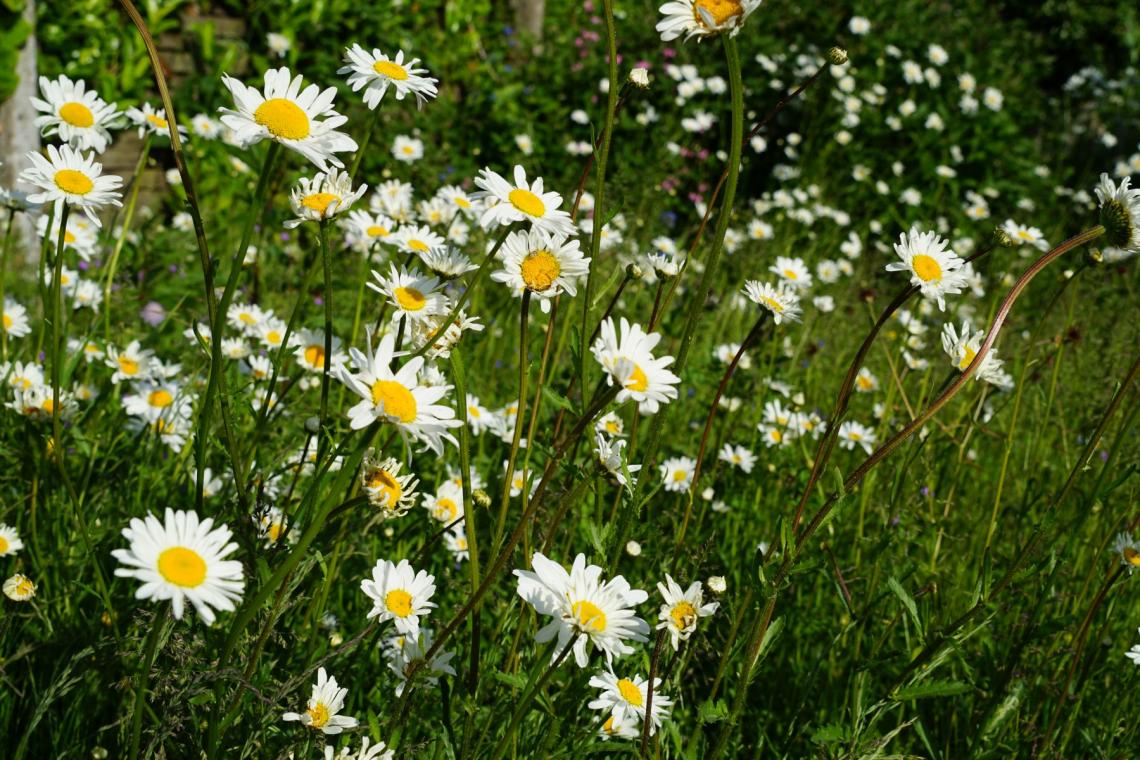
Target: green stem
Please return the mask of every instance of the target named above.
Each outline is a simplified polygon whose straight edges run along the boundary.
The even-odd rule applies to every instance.
[[[168,613],[154,620],[144,645],[144,651],[136,685],[134,705],[132,713],[130,755],[133,760],[139,757],[143,713],[150,672],[164,631],[168,626],[168,622],[172,619]]]
[[[332,321],[333,299],[331,273],[331,257],[328,238],[328,220],[322,219],[319,224],[319,235],[324,278],[324,351],[320,403],[318,453],[317,462],[321,461],[322,455],[331,439],[327,434],[328,398],[331,368],[333,326]]]
[[[139,158],[137,162],[132,180],[131,188],[120,233],[107,266],[103,292],[104,320],[104,336],[107,343],[111,341],[110,325],[111,303],[111,292],[121,253],[130,230],[142,181],[142,175],[144,171],[153,139],[153,133],[148,132],[145,136]]]
[[[538,693],[546,684],[553,675],[572,649],[577,637],[571,637],[555,659],[543,672],[537,680],[531,678],[527,690],[519,700],[510,720],[507,730],[497,746],[491,760],[498,760],[504,756],[514,740],[515,735],[519,724],[529,709],[530,704]]]
[[[52,315],[52,357],[51,366],[52,402],[53,455],[62,467],[63,459],[63,451],[61,441],[60,393],[62,353],[61,348],[63,313],[63,308],[61,291],[63,262],[67,224],[70,212],[69,204],[63,203],[62,207],[51,289]]]
[[[5,299],[6,277],[8,261],[11,250],[12,232],[16,210],[11,209],[6,223],[3,244],[0,250],[0,322],[2,322]],[[0,361],[6,361],[8,350],[8,337],[6,328],[0,323]]]
[[[531,294],[530,289],[524,289],[521,302],[519,336],[520,334],[519,358],[518,399],[516,406],[515,423],[511,449],[507,462],[498,516],[492,546],[497,546],[502,536],[509,504],[514,469],[521,440],[526,400],[528,371],[527,360],[528,317]],[[524,472],[522,490],[527,491],[526,477],[527,473]]]

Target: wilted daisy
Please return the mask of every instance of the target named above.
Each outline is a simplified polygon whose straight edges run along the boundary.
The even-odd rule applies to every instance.
[[[350,356],[357,372],[353,373],[344,367],[338,368],[338,378],[348,387],[364,399],[349,410],[348,414],[352,430],[363,428],[378,420],[396,425],[402,432],[420,441],[439,455],[443,452],[443,439],[455,443],[454,437],[447,430],[460,425],[452,408],[435,403],[448,395],[451,385],[424,386],[419,383],[419,373],[424,364],[423,357],[414,357],[393,373],[391,368],[395,355],[395,336],[391,334],[383,336],[375,352],[371,349],[371,332],[367,337],[366,353],[350,348]]]
[[[1130,575],[1135,569],[1140,568],[1140,543],[1135,540],[1130,532],[1121,532],[1116,536],[1113,547],[1113,551],[1119,555],[1121,564],[1127,568]]]
[[[98,153],[105,152],[111,139],[109,128],[114,126],[119,115],[115,109],[115,104],[108,104],[93,90],[88,91],[83,80],[72,81],[64,74],[53,80],[43,77],[39,78],[41,98],[30,98],[32,105],[43,114],[35,118],[34,123],[44,137],[57,134],[60,140],[78,150],[94,149]]]
[[[368,287],[384,296],[395,311],[395,315],[416,321],[448,312],[450,303],[440,290],[440,281],[437,277],[421,275],[417,270],[402,271],[392,264],[387,278],[373,269],[372,275],[376,282],[369,282]]]
[[[1113,247],[1132,254],[1140,253],[1140,189],[1130,189],[1130,177],[1123,177],[1117,186],[1106,173],[1102,172],[1098,186],[1094,190],[1100,205],[1100,221],[1106,230],[1105,241]]]
[[[0,557],[13,555],[25,546],[24,545],[16,529],[6,524],[0,524]]]
[[[542,300],[543,311],[549,311],[548,300],[565,292],[576,296],[576,283],[586,275],[589,269],[590,259],[582,255],[579,242],[576,238],[568,239],[559,234],[551,235],[542,229],[533,226],[529,231],[517,231],[510,234],[504,243],[499,255],[503,268],[492,273],[491,280],[508,284],[517,294],[527,290]]]
[[[210,626],[215,620],[214,610],[233,611],[235,601],[240,600],[244,586],[242,564],[237,561],[223,559],[237,549],[229,528],[223,525],[214,528],[212,517],[201,521],[194,511],[175,511],[167,507],[163,523],[154,514],[148,514],[145,520],[134,518],[121,534],[130,542],[129,548],[113,550],[112,555],[124,566],[115,570],[115,576],[134,578],[142,582],[135,595],[138,599],[172,600],[174,618],[181,619],[186,601],[192,604],[205,623]]]
[[[687,640],[695,630],[699,618],[712,615],[720,605],[716,602],[703,604],[703,591],[701,582],[693,582],[685,591],[666,573],[666,583],[658,583],[657,588],[664,601],[660,609],[658,629],[668,630],[674,650],[678,650],[680,641]]]
[[[344,61],[347,65],[338,70],[338,74],[349,74],[347,82],[356,93],[365,87],[363,98],[368,108],[373,110],[377,107],[389,88],[394,89],[396,100],[403,100],[409,93],[414,95],[421,107],[429,99],[437,96],[436,79],[424,75],[428,73],[426,69],[418,68],[419,59],[404,60],[404,51],[398,51],[394,60],[375,48],[370,53],[356,43],[350,48],[346,49]]]
[[[736,35],[749,15],[761,4],[762,0],[673,0],[662,5],[658,10],[665,17],[657,23],[656,28],[665,42],[684,36],[686,40],[695,36],[701,37],[727,32],[732,36]]]
[[[688,457],[674,457],[665,460],[659,467],[665,490],[675,492],[684,492],[688,490],[692,483],[695,473],[696,461]]]
[[[539,553],[535,553],[531,560],[532,571],[517,569],[513,572],[518,578],[518,594],[539,613],[554,618],[534,637],[539,644],[557,637],[555,657],[573,640],[573,654],[579,667],[586,667],[588,660],[587,646],[591,643],[605,653],[607,661],[634,651],[627,641],[646,641],[650,626],[635,614],[634,607],[649,598],[645,591],[633,589],[621,575],[603,583],[601,577],[602,567],[586,564],[585,554],[577,554],[569,574],[562,566]]]
[[[346,729],[355,728],[358,724],[358,719],[339,714],[344,705],[347,689],[339,687],[335,677],[329,677],[323,667],[318,670],[317,682],[313,686],[311,695],[304,713],[287,712],[282,715],[283,721],[299,721],[305,726],[314,730],[318,730],[327,735],[339,734]]]
[[[320,221],[329,219],[349,209],[367,190],[367,185],[360,185],[356,190],[352,190],[352,181],[348,174],[333,168],[326,173],[318,173],[313,178],[301,178],[291,190],[290,199],[291,206],[296,218],[285,221],[284,226],[289,229],[295,228],[306,221]]]
[[[402,516],[414,505],[417,499],[416,488],[419,482],[411,472],[400,475],[401,463],[394,458],[390,457],[380,462],[366,459],[361,470],[361,485],[367,495],[370,504],[381,511],[386,519]]]
[[[619,678],[610,670],[591,677],[588,685],[602,690],[597,698],[588,703],[588,708],[610,713],[615,723],[619,725],[637,724],[645,720],[648,697],[648,680],[636,674],[631,678]],[[672,700],[658,691],[662,679],[653,678],[653,696],[649,726],[649,734],[653,735],[670,712]]]
[[[748,299],[768,310],[772,315],[774,324],[780,324],[786,321],[798,321],[801,313],[798,295],[789,289],[782,286],[778,287],[766,282],[761,282],[754,280],[747,280],[743,292]]]
[[[386,560],[378,560],[372,572],[372,578],[361,581],[361,589],[373,602],[373,607],[367,615],[369,619],[378,617],[380,622],[393,620],[396,628],[402,634],[413,636],[419,633],[421,616],[426,617],[436,605],[430,601],[435,592],[434,577],[421,570],[417,573],[405,558],[398,565]]]
[[[3,584],[2,588],[4,595],[13,601],[20,602],[28,601],[34,597],[37,589],[35,584],[31,579],[24,575],[17,573],[6,579]]]
[[[568,213],[559,209],[563,199],[557,192],[543,192],[543,180],[539,176],[531,183],[527,183],[526,172],[520,164],[514,167],[514,185],[488,168],[484,168],[475,179],[476,186],[481,188],[485,206],[480,222],[485,229],[506,225],[516,222],[530,222],[532,226],[553,234],[568,236],[574,234],[575,229]]]
[[[871,454],[876,440],[875,431],[857,422],[849,420],[842,423],[838,432],[839,443],[842,448],[850,450],[854,449],[857,445],[862,447],[867,454]]]
[[[346,117],[333,110],[332,105],[336,92],[335,86],[322,90],[312,83],[302,91],[302,76],[292,77],[287,67],[265,71],[263,90],[247,86],[235,78],[223,74],[223,82],[234,98],[236,109],[220,109],[222,123],[234,131],[236,139],[241,146],[247,147],[266,139],[272,139],[305,157],[323,171],[327,171],[329,165],[344,167],[335,153],[357,150],[358,145],[352,138],[336,129],[347,121]]]
[[[652,351],[662,337],[657,333],[646,333],[640,325],[629,323],[623,316],[620,320],[620,331],[616,329],[612,317],[601,323],[599,335],[592,347],[592,353],[608,374],[607,380],[611,384],[618,383],[622,389],[615,398],[620,403],[630,399],[637,401],[641,414],[655,414],[661,403],[666,403],[677,397],[677,388],[680,378],[666,368],[673,363],[673,357],[653,357]]]
[[[753,453],[743,446],[725,443],[723,447],[718,454],[718,459],[737,467],[745,473],[751,473],[757,459]]]
[[[102,165],[94,161],[95,152],[85,155],[67,145],[59,147],[50,144],[47,148],[48,156],[46,160],[38,151],[26,154],[33,165],[19,174],[19,180],[35,186],[41,190],[29,195],[28,200],[34,203],[56,204],[55,218],[61,218],[61,205],[65,203],[69,206],[83,211],[96,227],[102,226],[96,214],[106,205],[122,206],[118,189],[122,184],[122,179],[114,175],[102,175]]]
[[[945,295],[960,293],[968,284],[968,278],[963,270],[964,261],[948,248],[948,243],[935,232],[920,232],[916,227],[900,235],[899,242],[894,244],[894,248],[901,261],[886,265],[886,271],[905,271],[911,274],[910,282],[919,288],[924,297],[936,300],[940,309],[945,310]]]

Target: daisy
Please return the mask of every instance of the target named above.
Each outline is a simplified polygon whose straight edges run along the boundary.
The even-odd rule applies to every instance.
[[[873,430],[857,422],[848,420],[842,423],[838,432],[841,448],[852,450],[857,445],[861,446],[867,454],[871,454],[876,441],[876,437]]]
[[[481,225],[486,229],[518,222],[526,222],[549,233],[567,236],[574,234],[574,227],[568,213],[557,209],[562,203],[562,197],[556,192],[543,192],[543,181],[540,176],[528,185],[525,169],[517,164],[514,168],[514,184],[509,183],[505,178],[487,168],[483,169],[475,179],[475,183],[482,191],[480,197],[493,203],[485,208],[480,220]]]
[[[615,723],[619,725],[642,723],[646,716],[646,704],[648,700],[648,680],[636,675],[631,678],[618,678],[610,669],[590,678],[589,685],[602,690],[599,696],[588,704],[588,708],[610,713]],[[670,698],[657,692],[662,680],[654,677],[653,684],[653,698],[650,719],[649,732],[652,736],[668,716],[673,702]]]
[[[426,494],[422,504],[423,508],[427,510],[433,519],[446,525],[450,525],[464,515],[464,506],[462,486],[452,481],[444,481],[438,488],[434,495]]]
[[[734,446],[730,444],[726,443],[719,453],[718,458],[723,461],[737,467],[747,474],[751,472],[758,458],[754,454],[744,447],[739,445]]]
[[[440,290],[440,280],[435,277],[421,275],[417,270],[401,271],[392,263],[387,279],[379,272],[373,270],[372,274],[376,282],[369,282],[368,287],[384,296],[395,310],[395,316],[405,317],[414,322],[449,312],[449,301]]]
[[[1140,666],[1140,645],[1134,645],[1130,650],[1125,653],[1126,657],[1132,660],[1135,665]],[[7,593],[7,582],[5,585],[5,593]],[[18,578],[23,576],[14,576]],[[1139,628],[1137,632],[1140,632]]]
[[[122,404],[127,414],[138,416],[154,415],[158,416],[173,411],[183,411],[182,416],[189,416],[189,399],[178,385],[168,381],[156,381],[147,379],[134,386],[134,392],[123,395]]]
[[[152,134],[169,137],[169,125],[166,115],[165,109],[156,109],[149,103],[144,103],[141,109],[131,107],[124,113],[134,126],[138,126],[138,135],[141,140],[146,134]],[[179,125],[178,130],[181,137],[186,137],[188,133],[185,127]]]
[[[576,283],[588,273],[590,258],[582,256],[578,239],[568,239],[560,235],[550,235],[542,229],[533,226],[528,232],[518,231],[511,233],[505,241],[499,254],[503,268],[491,274],[491,280],[507,284],[519,295],[526,289],[541,299],[544,312],[549,310],[549,300],[565,292],[572,296],[576,295]]]
[[[340,714],[347,692],[347,688],[340,688],[335,677],[329,677],[323,667],[318,670],[317,682],[313,686],[311,695],[304,713],[287,712],[282,715],[283,721],[299,721],[305,726],[328,735],[338,734],[345,730],[357,727],[358,719]]]
[[[664,482],[665,491],[684,492],[688,490],[692,483],[695,472],[696,461],[688,457],[673,457],[665,460],[660,466],[660,472]]]
[[[342,760],[394,760],[394,750],[388,749],[384,741],[371,746],[369,737],[363,737],[359,751],[354,753],[346,744],[339,753],[335,753],[331,745],[326,745],[324,749],[324,760],[334,760],[338,758]]]
[[[374,214],[361,210],[352,210],[348,215],[344,223],[346,232],[346,240],[348,244],[360,251],[368,251],[376,242],[390,242],[397,225],[395,221],[382,214]]]
[[[64,242],[65,250],[73,250],[83,262],[90,261],[98,246],[98,237],[95,226],[85,217],[73,216],[69,215],[64,236]],[[50,233],[48,229],[48,216],[41,216],[37,222],[37,233],[41,239],[46,238],[53,246],[58,243],[60,218],[53,218]]]
[[[414,669],[423,668],[420,672],[424,675],[427,683],[431,685],[437,684],[440,676],[445,675],[455,676],[456,672],[449,662],[455,657],[455,652],[440,651],[429,662],[425,660],[425,655],[431,648],[434,642],[430,629],[422,629],[418,635],[392,637],[384,646],[389,668],[399,679],[396,689],[397,697],[402,696],[409,672]]]
[[[886,271],[905,271],[911,274],[910,282],[919,288],[924,297],[935,300],[941,310],[945,310],[945,295],[960,293],[968,284],[968,279],[963,270],[964,260],[947,248],[948,243],[933,232],[920,232],[916,227],[900,235],[899,242],[894,244],[894,248],[901,261],[886,265]]]
[[[0,557],[13,555],[25,546],[24,545],[15,528],[4,524],[0,524]]]
[[[283,225],[288,229],[292,229],[307,221],[320,221],[329,219],[345,211],[367,191],[367,185],[360,185],[356,190],[352,190],[352,179],[345,173],[334,168],[325,173],[318,173],[312,178],[302,178],[293,186],[290,197],[290,203],[296,218],[286,221]]]
[[[34,597],[36,593],[36,585],[30,578],[18,573],[13,575],[4,581],[2,588],[4,595],[13,601],[20,602],[28,601]]]
[[[380,211],[398,221],[407,221],[412,207],[413,188],[410,184],[397,180],[389,180],[379,185],[370,199],[370,205],[373,211]]]
[[[8,297],[3,300],[3,307],[0,313],[0,328],[11,338],[27,336],[31,331],[26,308]]]
[[[57,135],[61,141],[78,150],[94,149],[98,153],[105,152],[111,139],[109,128],[114,125],[119,116],[115,109],[115,104],[106,104],[94,90],[87,91],[84,80],[73,81],[62,74],[57,80],[39,77],[41,98],[31,98],[32,105],[44,114],[36,117],[34,124],[40,129],[43,136]]]
[[[1131,254],[1140,253],[1140,189],[1130,189],[1130,177],[1122,178],[1119,185],[1115,184],[1106,173],[1102,173],[1098,185],[1094,190],[1100,205],[1100,220],[1106,231],[1106,241],[1113,247]]]
[[[195,135],[202,138],[211,140],[217,138],[221,131],[221,127],[219,123],[206,114],[200,113],[191,118],[191,129]]]
[[[656,358],[651,353],[662,337],[657,333],[646,333],[640,325],[629,323],[623,316],[620,320],[620,331],[615,327],[612,317],[601,323],[599,335],[591,348],[596,359],[608,373],[607,381],[611,384],[618,383],[622,388],[616,398],[619,403],[631,399],[638,403],[640,414],[652,414],[657,412],[660,404],[677,398],[679,377],[666,368],[673,363],[673,357]]]
[[[643,590],[632,589],[621,575],[603,583],[601,578],[602,568],[595,565],[587,566],[584,554],[577,554],[569,573],[559,564],[536,552],[531,559],[532,571],[517,569],[513,572],[518,578],[518,594],[539,613],[553,618],[534,638],[539,644],[558,637],[555,657],[573,640],[573,650],[577,666],[584,668],[588,662],[587,648],[591,643],[604,652],[607,662],[612,662],[613,657],[629,654],[635,650],[626,641],[646,641],[650,629],[647,623],[635,615],[634,607],[646,601],[649,595]]]
[[[856,392],[865,393],[873,392],[879,389],[879,380],[868,368],[862,367],[857,374],[855,379],[854,386]]]
[[[400,228],[394,237],[396,243],[400,250],[409,253],[414,253],[421,256],[430,252],[446,249],[446,241],[427,227],[415,225],[407,225]]]
[[[634,722],[619,723],[611,712],[601,724],[598,733],[605,742],[612,738],[637,740],[641,736],[641,732]]]
[[[400,476],[401,463],[390,457],[380,462],[366,459],[361,471],[361,484],[371,505],[381,511],[386,520],[402,516],[414,505],[418,497],[416,490],[419,480],[410,472]]]
[[[357,371],[355,375],[343,367],[338,368],[338,378],[352,390],[364,399],[348,411],[351,429],[361,429],[378,420],[396,425],[400,431],[420,441],[438,454],[443,454],[443,439],[456,444],[455,438],[447,430],[460,425],[453,409],[436,403],[450,392],[451,385],[423,386],[419,384],[419,373],[424,364],[423,357],[414,357],[393,373],[391,367],[395,354],[394,346],[395,336],[391,334],[384,336],[375,352],[371,348],[371,331],[367,337],[367,353],[350,348],[350,356]]]
[[[626,446],[627,441],[620,439],[609,441],[601,431],[595,433],[595,453],[600,465],[622,486],[631,486],[636,483],[635,473],[641,470],[641,464],[626,464],[622,455],[622,449]]]
[[[96,213],[106,205],[121,206],[119,188],[122,184],[122,178],[112,175],[102,176],[102,165],[94,161],[95,153],[85,155],[67,145],[59,147],[50,144],[47,148],[48,156],[46,160],[38,151],[26,154],[33,166],[26,169],[19,175],[19,180],[38,187],[40,191],[29,195],[28,200],[34,203],[56,203],[55,218],[61,218],[61,206],[65,203],[69,206],[82,210],[96,227],[101,227]]]
[[[474,263],[461,251],[454,248],[448,247],[441,249],[434,249],[421,253],[419,257],[422,263],[435,274],[445,279],[451,280],[461,276],[466,273],[478,269],[478,265]]]
[[[393,620],[397,631],[405,635],[416,636],[419,632],[420,618],[427,616],[436,604],[430,601],[435,592],[434,577],[421,570],[417,573],[405,558],[397,565],[385,560],[378,560],[372,572],[372,578],[361,581],[361,589],[373,602],[373,607],[366,618],[379,617],[380,622]]]
[[[467,218],[472,218],[480,211],[480,205],[479,201],[471,196],[459,186],[453,185],[443,186],[437,193],[437,196],[442,198],[452,205]]]
[[[328,170],[328,164],[343,168],[343,164],[334,154],[359,149],[353,138],[335,129],[348,120],[333,109],[332,103],[336,93],[335,86],[322,90],[313,83],[301,91],[302,76],[292,77],[287,67],[265,71],[263,90],[245,85],[235,78],[223,74],[223,82],[234,98],[236,109],[220,108],[222,123],[234,131],[237,142],[245,148],[266,139],[271,139],[300,154],[313,163],[323,172]]]
[[[319,331],[308,329],[302,329],[291,338],[290,343],[296,346],[294,356],[298,364],[308,372],[319,374],[324,373],[325,353],[325,334],[323,330]],[[346,357],[342,352],[340,339],[334,335],[331,343],[332,353],[330,359],[330,369],[334,369],[344,364]]]
[[[428,98],[436,97],[438,80],[424,75],[428,73],[426,69],[416,67],[420,59],[411,59],[405,62],[403,50],[398,51],[394,60],[375,48],[369,53],[357,43],[345,50],[344,61],[347,65],[339,69],[337,74],[349,74],[347,82],[355,93],[365,88],[363,99],[369,110],[375,110],[390,87],[394,90],[396,99],[401,101],[410,93],[416,97],[421,108]]]
[[[777,257],[775,264],[768,269],[778,275],[788,286],[801,291],[810,288],[812,281],[812,276],[803,260],[799,258]]]
[[[1130,575],[1136,568],[1140,568],[1140,543],[1135,540],[1130,532],[1122,532],[1117,535],[1114,542],[1113,549],[1120,557],[1121,564],[1127,568]]]
[[[424,149],[423,142],[418,139],[409,137],[405,135],[397,135],[394,140],[391,152],[394,159],[406,163],[412,163],[423,157]]]
[[[656,24],[656,31],[660,33],[662,41],[668,42],[683,36],[686,40],[695,36],[704,37],[727,31],[732,36],[736,35],[749,15],[761,4],[762,0],[673,0],[662,5],[658,10],[665,17]]]
[[[131,380],[144,379],[150,375],[150,365],[154,358],[153,350],[142,349],[139,340],[134,340],[125,348],[120,350],[111,345],[107,347],[105,362],[107,366],[115,370],[111,379],[115,384],[124,380]]]
[[[702,583],[694,582],[685,591],[666,573],[666,584],[658,583],[657,588],[664,601],[660,608],[658,629],[665,629],[670,633],[672,645],[675,651],[679,648],[679,641],[688,640],[695,630],[699,618],[711,616],[718,608],[720,603],[714,602],[704,605]]]
[[[782,286],[774,286],[770,283],[747,280],[743,292],[748,299],[769,311],[775,324],[780,324],[786,321],[799,321],[801,310],[799,304],[799,296],[792,291]]]
[[[963,321],[960,331],[956,331],[953,323],[948,323],[943,326],[941,340],[944,351],[959,370],[964,371],[974,360],[985,336],[985,331],[972,331],[969,321]],[[1012,377],[1002,369],[1003,363],[997,356],[996,349],[991,347],[974,373],[974,380],[980,379],[1004,390],[1010,390],[1014,384]]]
[[[134,517],[121,533],[130,543],[129,549],[116,549],[111,554],[124,566],[115,570],[115,576],[134,578],[143,582],[135,594],[138,599],[172,600],[174,618],[181,619],[186,601],[190,602],[206,624],[211,626],[215,619],[214,610],[233,611],[235,602],[241,599],[244,583],[241,562],[223,559],[237,549],[229,528],[223,525],[215,528],[211,517],[201,521],[196,512],[167,509],[163,523],[153,514],[148,514],[145,521]]]
[[[465,532],[459,527],[445,532],[444,537],[444,542],[446,547],[451,553],[457,562],[461,562],[469,559],[469,544]]]

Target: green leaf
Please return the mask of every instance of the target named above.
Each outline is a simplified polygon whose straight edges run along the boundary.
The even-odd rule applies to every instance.
[[[548,386],[544,385],[542,389],[542,396],[556,406],[567,411],[572,413],[575,411],[573,406],[567,398],[560,394],[554,391]]]
[[[493,672],[494,677],[499,681],[514,689],[521,690],[527,685],[527,678],[525,674],[519,673],[506,673],[497,670]]]
[[[918,614],[917,606],[913,598],[893,576],[888,578],[888,585],[897,597],[900,599],[920,636],[922,635],[923,627]]]
[[[811,735],[811,741],[818,744],[829,744],[847,741],[849,737],[848,728],[838,723],[821,726]]]
[[[725,720],[728,716],[728,706],[724,700],[706,700],[699,705],[698,712],[698,720],[703,724],[707,724],[716,723]]]
[[[927,682],[904,687],[896,691],[892,696],[894,700],[900,702],[926,698],[930,698],[954,696],[972,691],[973,687],[967,683],[950,680],[934,680]]]

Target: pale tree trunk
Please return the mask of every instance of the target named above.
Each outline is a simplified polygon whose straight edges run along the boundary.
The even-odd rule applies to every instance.
[[[516,25],[519,31],[534,38],[537,42],[541,42],[543,35],[543,28],[545,13],[545,0],[514,0],[516,15]]]
[[[0,161],[4,162],[0,170],[0,185],[11,187],[15,186],[17,176],[28,164],[26,153],[40,149],[40,135],[34,124],[36,113],[29,99],[37,93],[37,80],[34,0],[26,0],[24,18],[32,28],[18,58],[16,69],[19,80],[17,88],[7,100],[0,104]],[[18,228],[23,240],[31,244],[33,231],[26,215],[17,215]],[[24,246],[31,256],[38,246],[29,244]]]

